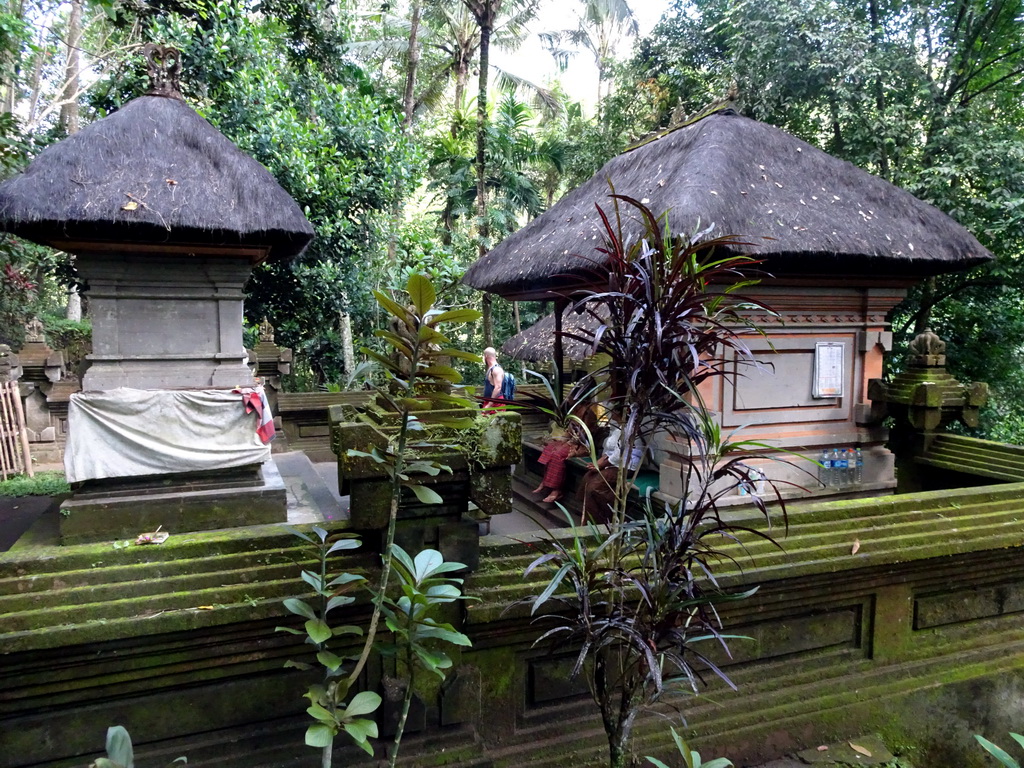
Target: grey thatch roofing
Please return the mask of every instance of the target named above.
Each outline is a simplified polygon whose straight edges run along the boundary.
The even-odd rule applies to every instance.
[[[939,210],[891,184],[771,126],[726,111],[713,114],[612,159],[594,177],[562,198],[549,210],[507,238],[469,268],[463,282],[475,288],[516,298],[539,298],[591,266],[603,234],[595,203],[611,213],[609,180],[617,193],[640,199],[658,216],[668,210],[673,232],[688,233],[714,223],[713,236],[734,235],[757,244],[733,249],[764,257],[768,272],[816,274],[928,275],[971,267],[993,257],[965,228]]]
[[[510,358],[535,362],[548,362],[554,359],[555,327],[555,314],[553,313],[542,318],[533,325],[510,338],[502,345],[501,352]],[[587,312],[572,312],[567,309],[563,312],[562,329],[563,333],[575,333],[582,329],[596,330],[599,322]],[[563,355],[572,360],[584,360],[590,356],[590,345],[563,336]]]
[[[287,257],[299,254],[313,237],[313,229],[295,202],[262,165],[242,151],[180,99],[145,95],[132,101],[119,110],[44,150],[22,173],[0,185],[0,229],[32,240],[56,245],[81,240],[260,246],[269,246],[272,257]]]

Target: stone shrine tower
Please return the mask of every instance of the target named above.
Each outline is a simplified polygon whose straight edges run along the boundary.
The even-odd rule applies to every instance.
[[[253,385],[242,336],[243,288],[254,265],[266,259],[288,259],[303,251],[314,230],[292,198],[260,163],[248,156],[185,103],[179,92],[180,52],[150,44],[143,49],[151,68],[152,90],[41,153],[24,172],[0,185],[0,230],[74,254],[76,266],[86,285],[94,344],[82,381],[82,394],[72,396],[65,466],[72,484],[81,483],[74,498],[62,505],[61,532],[64,543],[129,535],[161,525],[172,532],[285,520],[285,494],[268,448],[253,437],[252,419],[231,389]]]
[[[802,461],[780,451],[750,460],[774,479],[790,484],[790,496],[876,493],[896,486],[892,454],[886,446],[887,430],[872,417],[867,383],[882,376],[883,355],[892,345],[887,315],[904,297],[909,288],[927,276],[969,268],[991,259],[991,254],[966,230],[947,215],[901,189],[776,128],[724,109],[668,130],[614,158],[595,175],[473,264],[463,278],[467,285],[514,300],[554,300],[559,312],[505,344],[506,353],[535,360],[580,353],[559,343],[566,318],[563,313],[575,290],[601,286],[601,266],[608,260],[598,206],[614,221],[617,212],[609,189],[641,202],[656,216],[663,216],[672,233],[686,237],[699,230],[736,241],[715,251],[756,258],[758,283],[742,292],[773,310],[750,318],[767,333],[767,340],[751,336],[749,348],[763,369],[742,371],[734,383],[718,378],[701,392],[726,434],[741,429],[736,439],[756,440],[809,458]],[[855,452],[859,447],[864,463],[859,482],[819,483],[814,460],[826,450]],[[661,492],[676,498],[683,494],[682,471],[690,447],[667,437],[656,452]],[[643,230],[623,205],[621,227],[627,241]],[[791,463],[768,461],[777,456]]]

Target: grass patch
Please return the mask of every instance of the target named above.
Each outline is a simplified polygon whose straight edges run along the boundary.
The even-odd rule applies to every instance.
[[[5,481],[0,481],[0,496],[16,497],[33,495],[44,496],[50,496],[68,493],[70,488],[62,472],[56,471],[40,471],[31,478],[26,475],[17,475]]]

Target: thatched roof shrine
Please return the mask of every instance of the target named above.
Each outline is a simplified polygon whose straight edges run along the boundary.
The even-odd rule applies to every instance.
[[[610,213],[609,180],[617,192],[642,200],[656,215],[668,210],[672,231],[687,233],[714,223],[713,235],[735,235],[755,244],[734,249],[766,258],[765,269],[774,274],[912,275],[923,276],[972,267],[993,257],[965,228],[942,212],[905,191],[842,160],[837,159],[783,131],[726,110],[677,129],[612,159],[592,179],[565,195],[552,208],[504,240],[468,270],[463,281],[472,287],[516,299],[545,298],[591,268],[604,234],[594,206],[599,204]]]
[[[551,313],[538,320],[535,324],[508,339],[501,347],[502,354],[511,358],[534,362],[549,362],[555,357],[556,331],[555,314]],[[595,331],[599,322],[588,312],[574,312],[567,308],[563,311],[561,328],[562,332],[575,334],[582,330]],[[584,360],[591,356],[591,346],[577,340],[562,336],[563,354],[571,360]]]
[[[313,229],[294,200],[259,162],[248,156],[176,95],[146,95],[41,152],[24,172],[0,185],[0,230],[73,252],[105,243],[253,247],[251,259],[292,257],[302,251],[313,237]]]

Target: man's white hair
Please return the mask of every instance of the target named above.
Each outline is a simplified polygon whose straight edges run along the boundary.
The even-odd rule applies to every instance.
[[[488,347],[483,350],[483,356],[490,356],[497,357],[497,351],[492,347]]]

